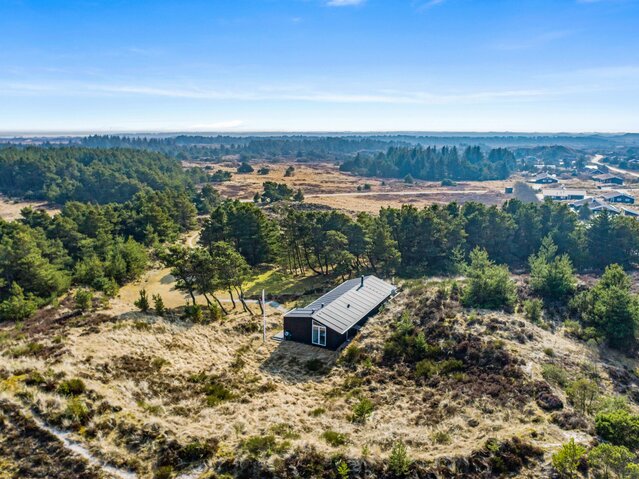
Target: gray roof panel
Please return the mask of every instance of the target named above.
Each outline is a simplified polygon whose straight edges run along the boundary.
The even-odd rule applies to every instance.
[[[295,308],[284,315],[287,317],[309,317],[334,330],[341,334],[346,332],[394,293],[394,286],[374,276],[371,275],[364,277],[363,287],[361,278],[349,280],[338,286],[304,308]]]

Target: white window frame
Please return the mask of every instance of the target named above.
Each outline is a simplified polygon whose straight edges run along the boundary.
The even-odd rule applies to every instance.
[[[326,347],[327,329],[326,327],[314,321],[312,323],[312,335],[311,340],[313,345],[316,345]],[[316,339],[316,330],[317,332],[317,342]]]

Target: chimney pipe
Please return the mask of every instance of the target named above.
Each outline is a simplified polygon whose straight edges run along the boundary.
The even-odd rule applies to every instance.
[[[362,275],[361,278],[361,287],[365,286],[364,285],[364,275]]]

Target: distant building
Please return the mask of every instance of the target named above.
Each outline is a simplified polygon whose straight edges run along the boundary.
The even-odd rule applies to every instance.
[[[536,184],[554,184],[559,182],[559,180],[555,177],[544,173],[531,178],[529,181]]]
[[[621,206],[621,210],[622,210],[624,215],[627,216],[635,217],[639,217],[639,212],[637,211],[622,207]]]
[[[621,210],[618,208],[609,204],[603,204],[605,205],[600,205],[590,208],[591,213],[597,213],[605,211],[609,212],[610,214],[617,215],[621,213]]]
[[[617,203],[634,204],[635,200],[634,196],[627,193],[616,191],[611,191],[602,195],[606,202],[613,203]]]
[[[558,188],[556,189],[546,189],[542,191],[542,194],[544,199],[548,198],[554,200],[562,201],[569,200],[583,200],[586,196],[586,190],[579,190],[563,188]]]
[[[603,174],[600,174],[592,176],[592,179],[597,182],[605,184],[610,184],[623,185],[625,180],[621,177],[607,173]]]
[[[618,208],[610,204],[602,197],[589,197],[581,200],[575,201],[570,203],[569,205],[573,210],[578,211],[584,206],[587,206],[592,213],[596,213],[606,211],[612,214],[616,215],[621,213],[622,211]]]
[[[372,314],[395,293],[396,287],[374,276],[370,275],[347,281],[338,286],[304,308],[296,308],[284,314],[284,339],[327,348],[333,350],[337,349],[352,337]]]

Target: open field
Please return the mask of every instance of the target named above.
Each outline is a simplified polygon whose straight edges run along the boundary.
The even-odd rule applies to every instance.
[[[44,202],[30,201],[18,201],[9,199],[0,195],[0,218],[9,221],[17,219],[20,217],[20,212],[23,208],[30,207],[36,209],[43,209],[52,214],[56,214],[60,210]]]
[[[271,181],[283,183],[296,190],[301,189],[305,196],[305,202],[353,212],[367,211],[374,214],[382,207],[390,206],[398,207],[404,204],[410,204],[420,207],[435,203],[442,204],[454,201],[461,203],[469,201],[477,201],[487,204],[500,204],[507,200],[508,196],[504,194],[504,188],[513,184],[518,178],[501,181],[469,182],[459,182],[455,187],[442,187],[439,182],[416,181],[410,185],[399,179],[386,179],[361,177],[339,171],[339,167],[332,163],[301,163],[293,162],[269,163],[257,161],[251,164],[256,171],[249,174],[236,174],[236,163],[210,164],[214,171],[220,169],[233,173],[233,180],[215,185],[222,195],[243,200],[251,200],[256,192],[262,192],[262,182]],[[284,172],[290,165],[296,169],[293,177],[285,177]],[[270,169],[268,175],[258,175],[257,170],[264,166]],[[358,185],[363,188],[365,184],[369,184],[372,190],[357,192]],[[206,166],[206,163],[185,163],[185,167]]]

